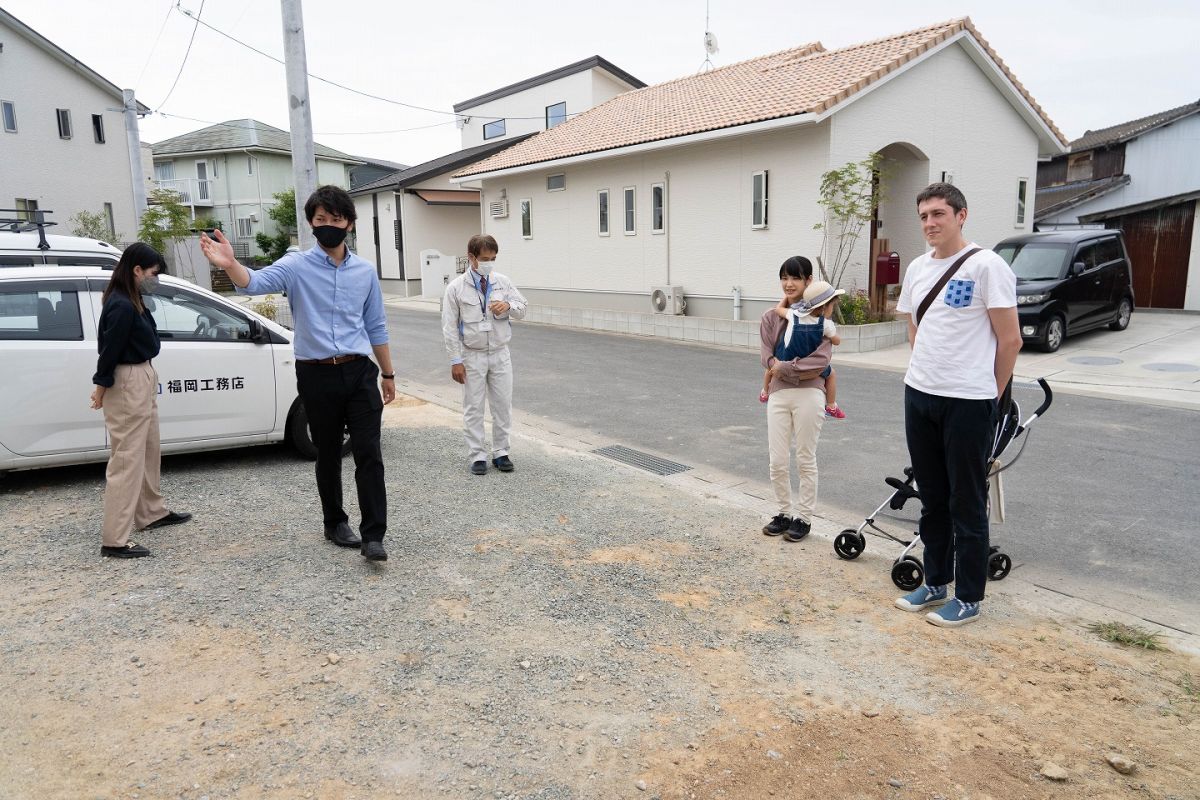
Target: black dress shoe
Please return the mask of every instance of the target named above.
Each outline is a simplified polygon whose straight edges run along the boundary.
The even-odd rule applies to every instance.
[[[146,557],[151,555],[150,551],[146,548],[133,542],[129,542],[124,547],[119,547],[101,546],[101,554],[103,557],[124,558],[135,558]]]
[[[369,541],[363,543],[361,549],[361,553],[364,558],[373,561],[386,561],[388,557],[381,541]]]
[[[485,475],[488,469],[486,461],[481,460],[473,462],[470,469],[472,474],[479,475]]]
[[[191,519],[193,514],[185,512],[177,512],[169,511],[165,516],[145,526],[144,530],[149,530],[184,523]]]
[[[513,463],[508,455],[503,455],[493,459],[492,464],[498,469],[503,472],[512,472],[515,468]]]
[[[811,529],[811,525],[798,517],[794,518],[788,530],[784,535],[784,539],[789,542],[798,542],[805,538],[809,533]]]
[[[361,547],[361,539],[355,535],[347,522],[342,522],[333,527],[325,526],[325,538],[341,547]]]

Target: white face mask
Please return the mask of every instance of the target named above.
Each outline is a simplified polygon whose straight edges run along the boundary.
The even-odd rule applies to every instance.
[[[490,261],[487,262],[483,261],[477,261],[478,273],[484,277],[488,277],[492,273],[494,266],[494,262]]]

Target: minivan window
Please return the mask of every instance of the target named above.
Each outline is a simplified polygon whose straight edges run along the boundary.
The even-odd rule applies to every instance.
[[[1101,240],[1097,245],[1097,264],[1105,264],[1123,259],[1123,253],[1117,238],[1114,237]]]
[[[43,263],[40,256],[30,255],[0,255],[0,267],[20,267],[39,266]]]
[[[82,340],[83,334],[77,291],[72,290],[50,290],[38,291],[28,288],[12,290],[0,289],[0,340]]]
[[[118,262],[115,258],[101,256],[57,255],[46,255],[46,262],[51,265],[64,266],[80,266],[99,267],[110,270],[114,269]]]
[[[1032,242],[1004,244],[996,248],[995,252],[1003,258],[1010,266],[1018,279],[1029,280],[1049,280],[1061,277],[1066,258],[1070,251],[1070,245],[1048,243]]]
[[[147,305],[150,309],[160,336],[163,340],[186,341],[229,341],[248,340],[250,336],[250,327],[247,319],[204,299],[165,285],[149,297]]]

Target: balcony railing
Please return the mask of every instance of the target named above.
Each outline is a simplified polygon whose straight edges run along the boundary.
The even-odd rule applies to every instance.
[[[181,202],[186,205],[194,205],[210,206],[214,204],[210,185],[212,181],[193,178],[156,180],[156,187],[173,191],[181,195]]]

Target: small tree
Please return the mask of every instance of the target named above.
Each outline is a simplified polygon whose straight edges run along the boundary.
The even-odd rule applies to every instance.
[[[818,203],[823,207],[823,221],[813,226],[824,233],[818,261],[821,277],[838,288],[853,255],[857,244],[867,223],[873,218],[882,198],[884,179],[881,173],[882,156],[877,152],[871,152],[862,161],[848,163],[823,175],[820,186]]]
[[[86,211],[81,211],[68,219],[72,225],[71,234],[77,236],[111,243],[115,241],[121,241],[125,236],[119,235],[109,229],[107,218],[104,213],[94,213]]]
[[[297,219],[294,187],[272,194],[277,203],[267,211],[268,216],[275,222],[278,229],[277,234],[273,236],[263,233],[256,234],[255,238],[259,247],[272,262],[282,257],[291,243],[291,235],[297,230]]]
[[[166,244],[169,240],[189,237],[191,230],[191,223],[188,209],[181,203],[182,197],[177,191],[159,188],[151,191],[148,196],[149,206],[143,214],[138,234],[140,240],[149,244],[161,253],[166,252]]]

